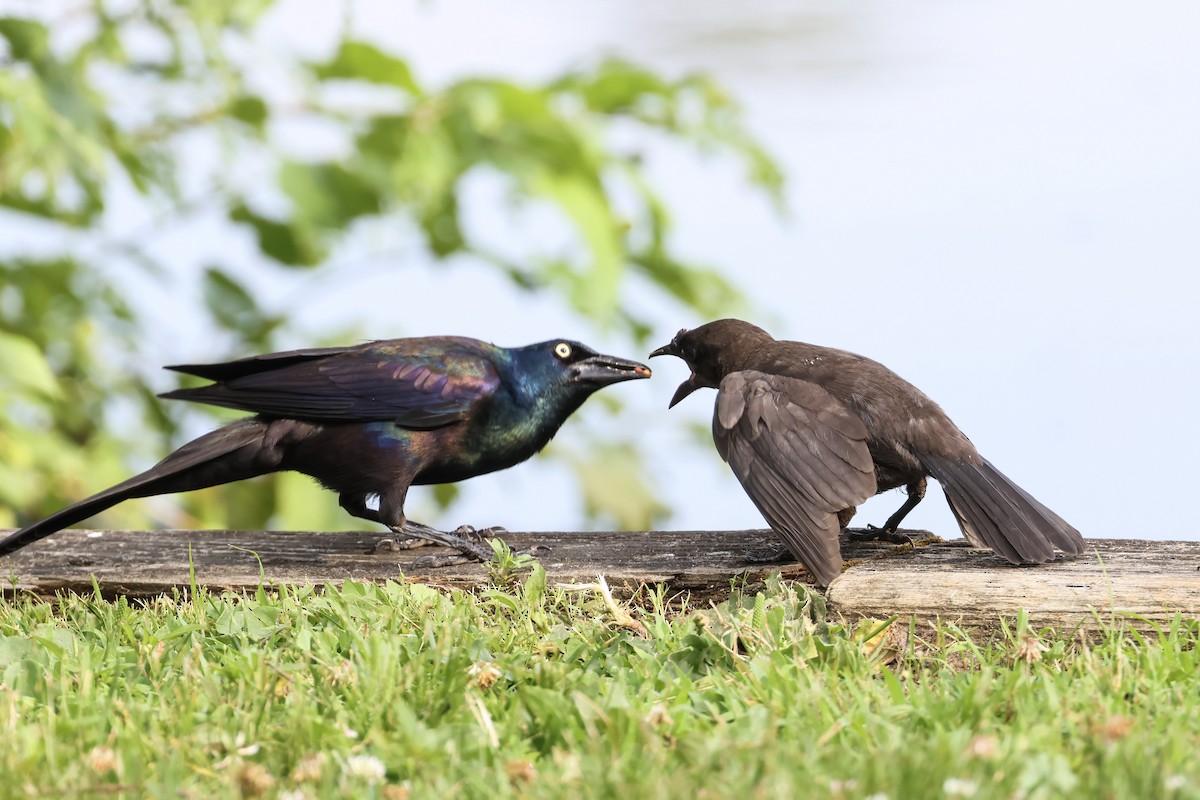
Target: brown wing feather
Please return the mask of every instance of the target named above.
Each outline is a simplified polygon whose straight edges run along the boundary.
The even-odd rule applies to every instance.
[[[802,380],[744,370],[724,377],[719,388],[713,420],[714,442],[723,459],[728,462],[752,501],[802,564],[825,586],[841,572],[837,511],[860,504],[876,493],[874,466],[866,442],[868,433],[864,423],[820,386]]]

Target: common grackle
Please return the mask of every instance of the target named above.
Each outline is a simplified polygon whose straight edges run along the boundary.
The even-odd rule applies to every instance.
[[[641,363],[599,354],[577,341],[556,340],[510,349],[466,337],[438,336],[377,341],[350,347],[308,349],[261,355],[219,364],[174,366],[168,368],[214,381],[211,385],[165,392],[160,397],[189,400],[254,412],[255,416],[238,420],[187,443],[148,470],[17,531],[0,542],[0,557],[127,499],[198,489],[289,469],[309,475],[340,496],[340,505],[353,516],[381,523],[416,540],[448,545],[468,557],[486,560],[493,552],[475,541],[406,521],[403,506],[410,485],[454,482],[515,465],[542,449],[565,421],[592,393],[610,384],[652,375]],[[378,510],[367,504],[371,497],[378,498]]]
[[[838,537],[859,504],[875,494],[904,485],[908,498],[878,533],[892,540],[903,518],[924,498],[927,475],[938,479],[964,535],[976,547],[989,547],[1012,563],[1043,563],[1053,558],[1055,548],[1072,555],[1084,552],[1084,541],[1077,530],[1010,480],[983,457],[943,411],[922,392],[879,363],[853,353],[799,342],[776,340],[762,329],[741,320],[723,319],[681,332],[650,356],[673,355],[685,360],[692,372],[669,401],[672,407],[698,388],[718,388],[712,428],[715,444],[756,506],[798,559],[823,587],[840,573],[841,559]]]

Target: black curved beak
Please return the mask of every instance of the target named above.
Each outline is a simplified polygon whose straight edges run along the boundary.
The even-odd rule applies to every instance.
[[[698,388],[702,388],[697,380],[697,376],[693,373],[689,378],[680,384],[669,403],[668,408],[672,408]]]
[[[672,408],[698,388],[702,388],[694,371],[689,378],[679,385],[669,404],[668,408]],[[673,340],[672,342],[655,350],[649,354],[651,358],[659,356],[668,355],[684,358]]]
[[[658,348],[649,354],[650,358],[666,355],[681,357],[681,355],[674,341],[664,346]]]
[[[607,355],[598,354],[571,364],[572,380],[594,383],[602,386],[629,380],[651,378],[652,372],[650,368],[638,362]]]

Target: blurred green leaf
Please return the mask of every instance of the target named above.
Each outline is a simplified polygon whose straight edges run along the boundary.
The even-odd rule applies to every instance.
[[[283,264],[295,266],[313,266],[321,262],[325,255],[325,249],[318,232],[305,225],[292,222],[280,222],[268,219],[257,214],[244,205],[239,204],[230,209],[229,218],[234,221],[248,224],[254,229],[259,247],[264,254]]]
[[[268,107],[264,100],[255,96],[247,95],[236,98],[229,106],[229,112],[232,117],[245,123],[256,129],[262,129],[269,115]]]
[[[61,390],[53,373],[37,345],[26,337],[11,333],[0,331],[0,386],[7,384],[9,388],[32,390],[48,396],[57,397],[61,396]]]
[[[14,59],[29,62],[42,62],[49,53],[49,32],[43,24],[33,20],[14,17],[0,17],[0,33],[8,42],[11,55]]]
[[[437,507],[444,510],[449,507],[461,494],[461,490],[458,484],[437,484],[432,487],[432,495]]]
[[[380,197],[372,185],[358,175],[339,165],[329,163],[305,164],[289,161],[281,167],[280,186],[292,200],[295,212],[294,220],[329,228],[345,227],[356,218],[380,212]]]
[[[204,272],[203,287],[203,296],[206,305],[215,320],[225,329],[239,333],[244,341],[260,346],[267,345],[269,334],[284,321],[277,316],[265,315],[260,311],[258,303],[248,290],[236,279],[218,268],[210,267]]]
[[[586,451],[571,451],[568,457],[575,471],[588,518],[619,530],[653,530],[671,511],[658,498],[657,488],[644,470],[636,449],[629,443],[613,443],[592,441]]]
[[[358,80],[391,85],[413,94],[420,94],[419,89],[406,62],[386,53],[367,43],[358,41],[343,41],[336,55],[329,62],[312,66],[314,74],[321,80],[339,79]]]
[[[616,306],[623,266],[620,240],[614,219],[606,197],[599,185],[576,174],[559,174],[544,172],[535,183],[538,192],[548,197],[563,210],[579,230],[590,252],[590,263],[584,271],[585,280],[577,282],[571,298],[575,307],[595,318],[602,320],[608,319]]]

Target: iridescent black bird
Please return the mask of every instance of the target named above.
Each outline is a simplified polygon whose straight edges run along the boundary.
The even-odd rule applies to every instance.
[[[1084,541],[1077,530],[1006,477],[981,455],[939,406],[915,387],[879,363],[852,353],[799,342],[777,340],[750,323],[728,318],[678,333],[671,343],[650,354],[682,357],[692,372],[672,396],[671,407],[698,388],[718,388],[713,421],[714,442],[759,510],[797,558],[824,587],[840,573],[841,559],[838,535],[854,514],[856,506],[877,493],[905,486],[908,498],[880,531],[886,539],[925,495],[927,475],[937,479],[966,538],[976,547],[989,547],[1012,563],[1042,563],[1054,558],[1055,548],[1072,555],[1084,552]]]
[[[256,413],[189,442],[150,469],[13,533],[0,543],[3,556],[127,499],[198,489],[289,469],[309,475],[339,495],[342,507],[355,516],[387,525],[398,533],[453,547],[466,555],[486,560],[493,552],[475,542],[406,521],[403,508],[409,485],[454,482],[512,466],[538,453],[590,394],[610,384],[652,375],[644,364],[599,354],[577,341],[555,340],[517,348],[504,348],[466,337],[441,336],[378,341],[351,347],[307,349],[256,356],[219,364],[174,366],[168,368],[214,381],[211,385],[167,392],[160,397],[197,401]],[[378,511],[368,505],[369,498],[378,498]]]

